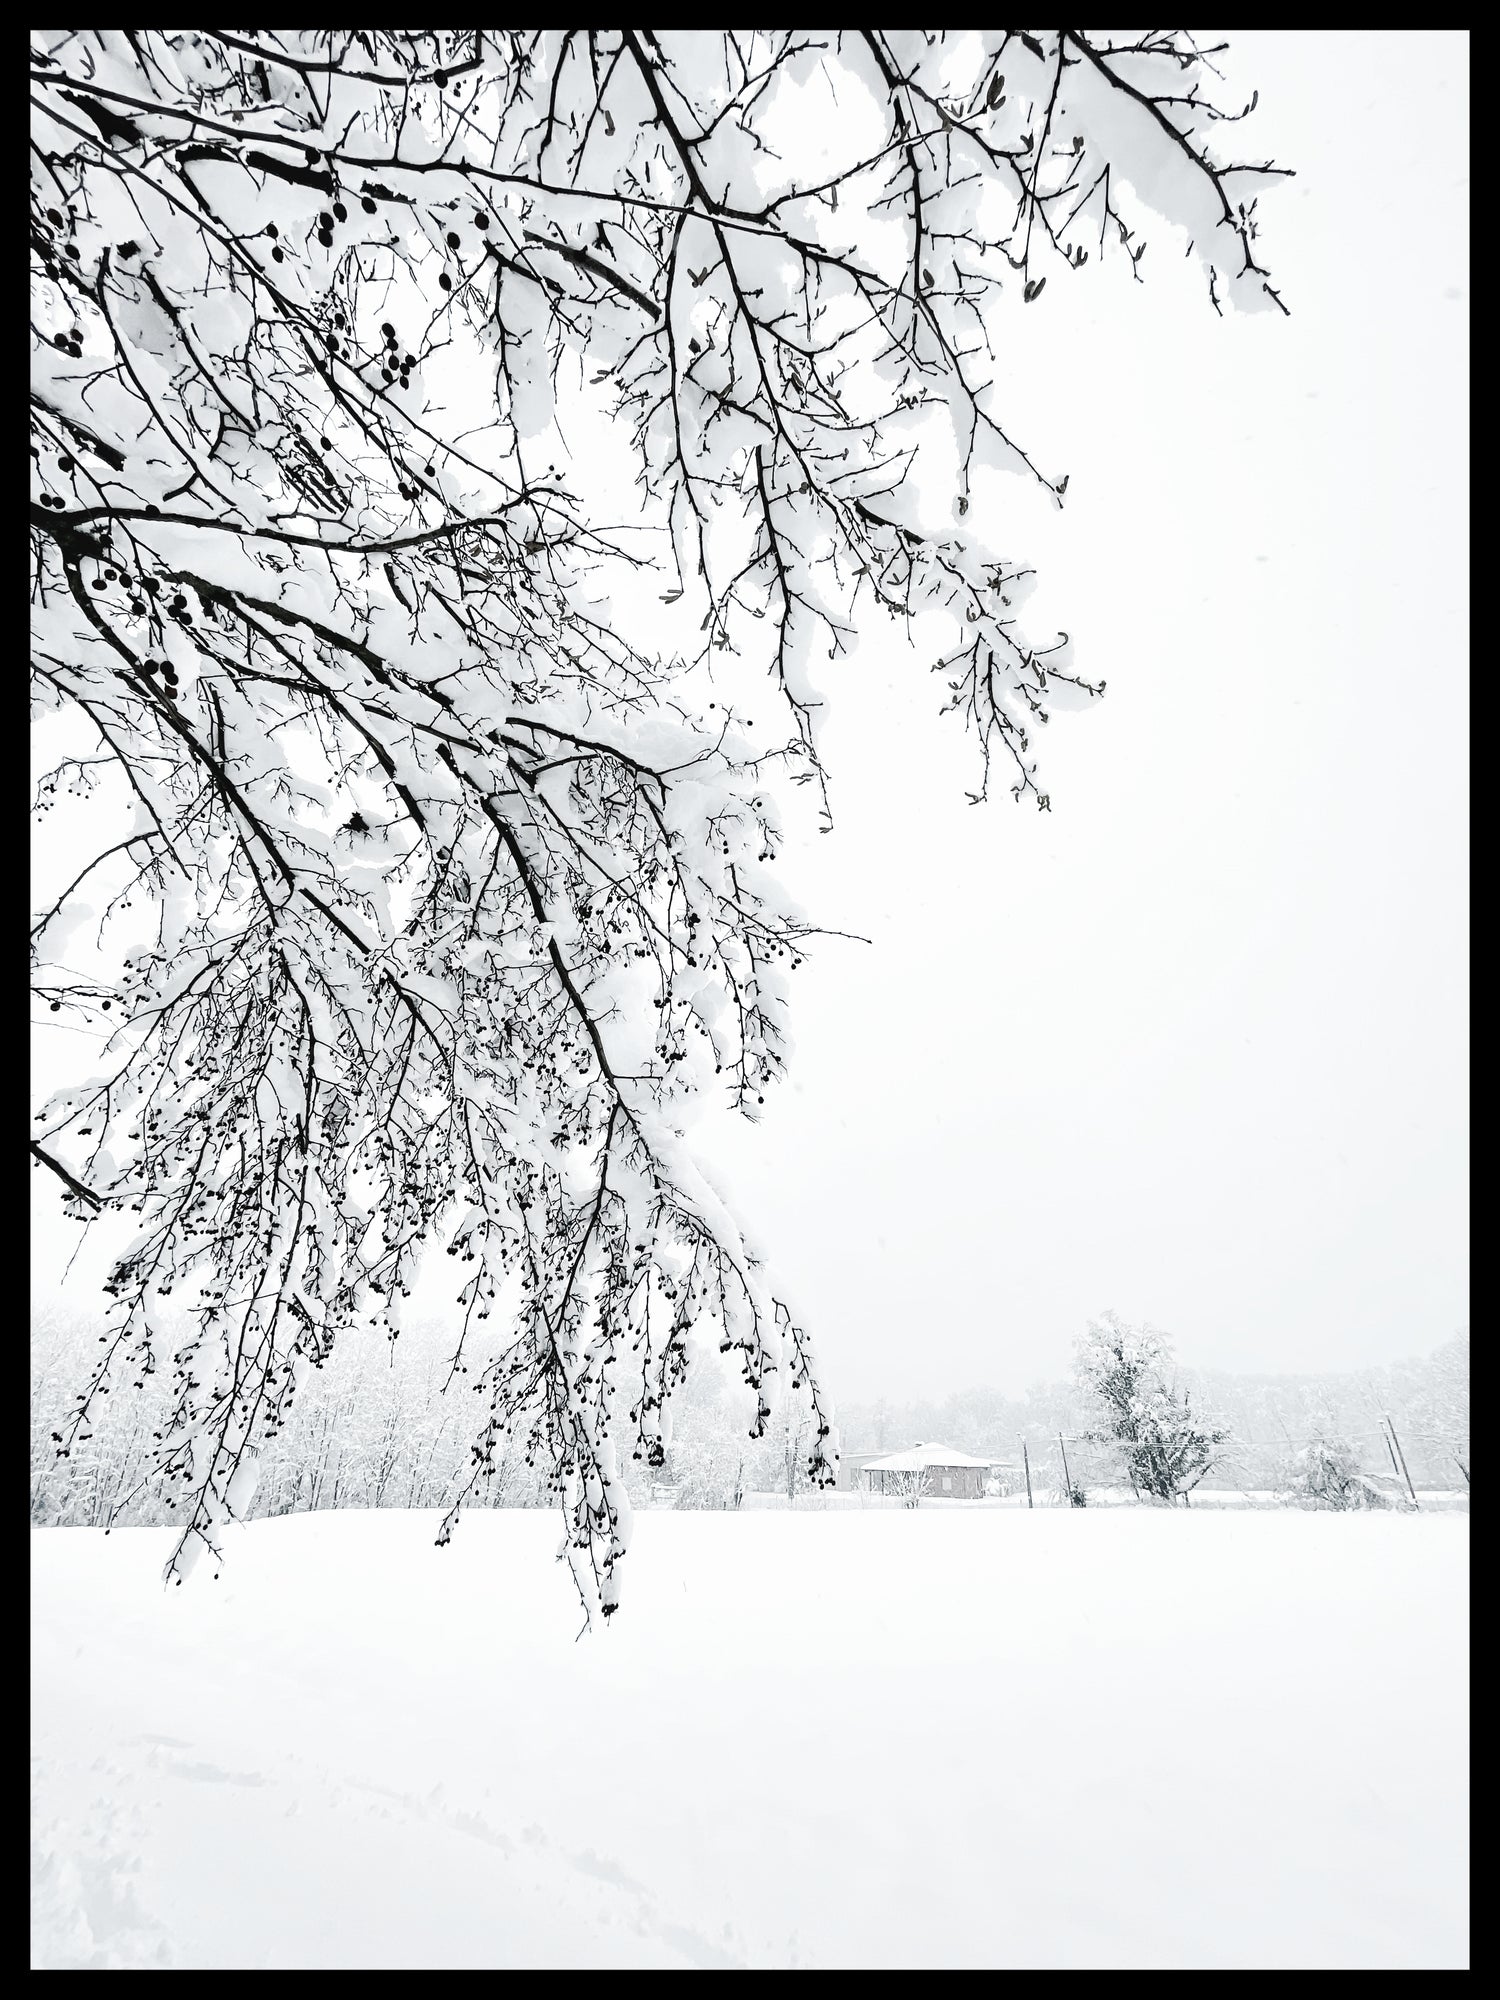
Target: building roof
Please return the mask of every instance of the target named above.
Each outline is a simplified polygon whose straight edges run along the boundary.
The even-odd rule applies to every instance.
[[[941,1468],[969,1468],[989,1470],[992,1460],[977,1458],[941,1444],[923,1444],[912,1449],[882,1458],[865,1461],[860,1469],[899,1473]]]

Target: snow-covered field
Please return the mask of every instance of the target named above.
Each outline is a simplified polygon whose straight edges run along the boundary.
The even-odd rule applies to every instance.
[[[638,1522],[623,1608],[613,1627],[574,1643],[580,1620],[547,1514],[477,1513],[437,1552],[434,1515],[352,1513],[277,1520],[232,1533],[229,1566],[165,1595],[156,1581],[163,1531],[34,1533],[34,1967],[445,1968],[517,1966],[1460,1967],[1467,1963],[1467,1517],[923,1509],[651,1515]]]

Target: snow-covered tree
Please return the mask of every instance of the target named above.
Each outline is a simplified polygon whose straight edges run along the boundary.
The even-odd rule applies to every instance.
[[[1025,385],[1004,379],[994,318],[1117,252],[1139,278],[1147,245],[1133,187],[1184,233],[1214,305],[1279,306],[1259,254],[1254,190],[1276,168],[1222,159],[1214,56],[1184,32],[781,30],[39,31],[31,35],[32,675],[46,758],[37,803],[60,861],[33,923],[36,995],[103,1046],[40,1110],[30,1144],[78,1218],[121,1213],[133,1227],[108,1280],[116,1315],[59,1448],[82,1441],[100,1396],[166,1371],[172,1399],[155,1460],[182,1529],[168,1572],[180,1578],[250,1500],[258,1451],[288,1420],[297,1386],[353,1326],[394,1337],[419,1254],[439,1241],[457,1263],[462,1320],[452,1378],[474,1393],[474,1456],[442,1533],[507,1452],[552,1483],[584,1602],[614,1608],[629,1513],[615,1439],[659,1462],[662,1414],[702,1337],[737,1357],[763,1431],[783,1381],[812,1396],[808,1475],[832,1479],[833,1437],[807,1342],[682,1141],[690,1106],[717,1095],[751,1117],[783,1067],[787,981],[810,934],[773,873],[790,782],[826,805],[815,666],[881,616],[909,628],[977,742],[976,798],[997,778],[1043,807],[1031,738],[1052,712],[1102,690],[1017,622],[1031,572],[994,542],[987,475],[1008,469],[1063,500],[1021,436]],[[166,1338],[161,1299],[191,1308],[192,1334]]]
[[[744,1477],[745,1440],[742,1431],[739,1436],[706,1436],[674,1442],[668,1451],[667,1470],[675,1489],[674,1506],[685,1509],[732,1510],[740,1506],[745,1492]]]
[[[1074,1352],[1077,1385],[1098,1413],[1097,1423],[1084,1434],[1088,1442],[1110,1447],[1120,1460],[1133,1492],[1168,1504],[1188,1494],[1220,1458],[1230,1432],[1200,1418],[1192,1411],[1190,1393],[1169,1380],[1174,1356],[1166,1336],[1147,1326],[1132,1329],[1111,1312],[1091,1324]]]
[[[873,1438],[877,1450],[884,1451],[888,1448],[887,1442],[890,1425],[890,1411],[885,1399],[881,1398],[876,1403],[870,1415],[870,1420]]]
[[[717,1355],[707,1355],[684,1382],[667,1414],[665,1460],[658,1473],[632,1483],[650,1492],[656,1480],[672,1492],[672,1505],[679,1508],[732,1509],[739,1506],[747,1488],[755,1483],[751,1475],[756,1456],[765,1457],[773,1448],[781,1418],[775,1418],[757,1443],[747,1439],[748,1391]]]
[[[1406,1427],[1424,1462],[1445,1480],[1450,1466],[1460,1475],[1466,1488],[1470,1482],[1470,1345],[1467,1329],[1439,1347],[1425,1364],[1418,1364],[1420,1372],[1409,1399]]]

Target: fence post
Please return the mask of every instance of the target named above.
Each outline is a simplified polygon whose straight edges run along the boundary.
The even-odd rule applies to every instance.
[[[1029,1456],[1025,1440],[1022,1440],[1023,1460],[1028,1500],[1028,1509],[1034,1506],[1029,1468]]]

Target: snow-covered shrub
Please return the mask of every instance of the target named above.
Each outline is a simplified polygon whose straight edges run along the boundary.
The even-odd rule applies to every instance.
[[[931,1491],[930,1473],[926,1467],[917,1467],[902,1471],[888,1472],[883,1475],[883,1491],[898,1500],[906,1508],[915,1509]]]
[[[1353,1449],[1341,1436],[1318,1436],[1287,1456],[1277,1487],[1286,1502],[1304,1507],[1338,1511],[1365,1508],[1372,1504],[1370,1492],[1364,1482]]]

